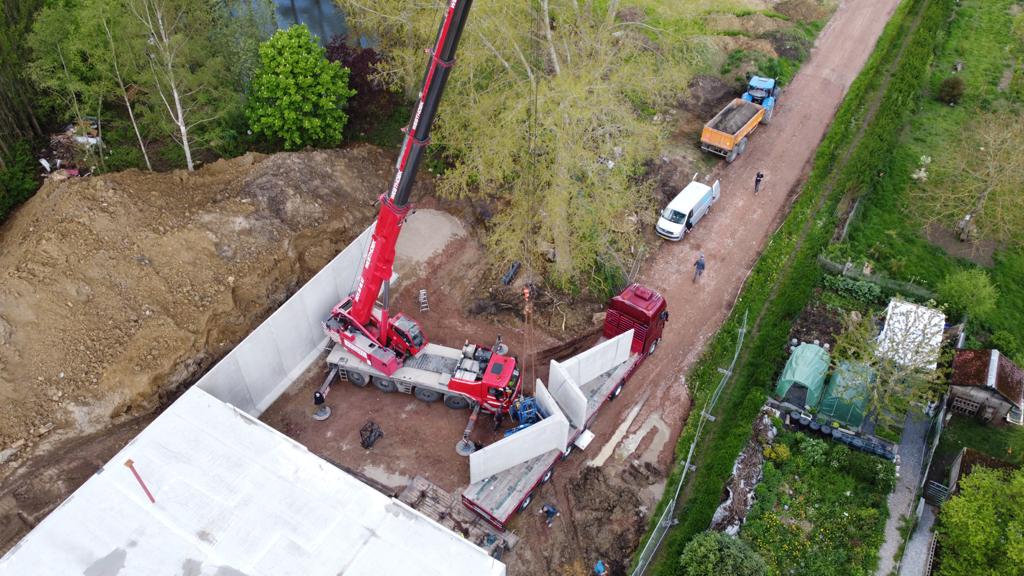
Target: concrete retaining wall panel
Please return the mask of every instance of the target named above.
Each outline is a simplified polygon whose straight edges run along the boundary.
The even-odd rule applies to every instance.
[[[321,323],[334,305],[354,288],[372,232],[369,227],[196,383],[199,388],[253,416],[258,416],[267,408],[316,360],[326,344],[326,340],[322,332]]]
[[[521,463],[556,449],[564,451],[568,438],[569,422],[560,411],[556,410],[552,415],[526,429],[492,444],[470,455],[470,483],[478,482]],[[546,395],[550,400],[550,396],[542,384],[538,382],[537,396]]]

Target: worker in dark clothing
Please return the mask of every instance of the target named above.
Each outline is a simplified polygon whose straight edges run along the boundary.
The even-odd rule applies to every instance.
[[[693,283],[702,275],[705,268],[705,262],[704,255],[700,252],[699,257],[695,262],[694,265],[695,270],[693,278]]]
[[[759,192],[764,176],[763,172],[758,171],[755,177],[755,182],[754,186],[756,195]]]
[[[553,523],[555,517],[560,516],[560,512],[552,504],[546,503],[541,507],[540,513],[544,514],[547,526],[551,527]]]

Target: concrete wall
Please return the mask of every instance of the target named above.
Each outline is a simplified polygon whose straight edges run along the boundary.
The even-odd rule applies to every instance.
[[[582,392],[561,364],[555,361],[550,361],[549,380],[551,394],[562,409],[573,426],[579,428],[585,424],[587,415],[587,400]]]
[[[565,372],[578,386],[582,386],[604,373],[626,361],[630,357],[633,329],[626,332],[586,350],[559,364]],[[553,360],[552,365],[557,364]]]
[[[543,384],[538,380],[536,384],[535,396],[546,411],[551,411],[550,415],[541,421],[511,436],[502,439],[470,455],[470,483],[475,483],[541,455],[556,449],[564,451],[568,442],[569,422]]]
[[[997,425],[1005,423],[1006,416],[1013,406],[995,390],[988,388],[972,386],[950,386],[950,405],[954,403],[957,398],[963,398],[979,404],[979,408],[974,416],[981,418],[985,413],[987,408],[991,407],[994,411],[989,424]]]
[[[196,385],[220,400],[228,403],[253,416],[258,416],[272,404],[317,358],[328,342],[322,331],[321,323],[335,304],[354,290],[372,231],[372,225],[360,235],[199,380]]]

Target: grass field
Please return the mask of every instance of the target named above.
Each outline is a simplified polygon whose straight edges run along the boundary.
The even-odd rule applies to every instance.
[[[876,172],[880,177],[867,182],[863,192],[861,209],[851,224],[847,243],[830,247],[829,252],[833,258],[870,261],[875,268],[892,277],[913,282],[934,289],[951,271],[977,266],[970,262],[952,257],[924,237],[919,216],[921,207],[916,205],[909,192],[914,184],[910,176],[918,166],[920,158],[952,145],[971,120],[981,112],[997,107],[1015,108],[1020,105],[1020,69],[1007,87],[1003,75],[1013,68],[1018,52],[1013,31],[1012,7],[1020,4],[1015,0],[963,0],[956,9],[946,37],[930,64],[925,89],[916,96],[916,112],[904,128],[888,162]],[[996,252],[989,273],[1001,294],[995,312],[972,320],[973,346],[999,346],[1018,361],[1024,360],[1024,252],[1019,248],[1005,248]],[[951,75],[956,63],[963,64],[959,75],[965,82],[966,91],[959,105],[950,106],[935,99],[940,81]],[[997,333],[999,337],[993,343],[988,336]]]

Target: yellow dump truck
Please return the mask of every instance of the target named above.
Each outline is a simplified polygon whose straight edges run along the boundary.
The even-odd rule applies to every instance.
[[[701,149],[725,157],[726,161],[732,163],[745,149],[748,142],[747,138],[764,119],[766,112],[765,106],[748,101],[742,98],[735,98],[704,126],[701,135]]]

